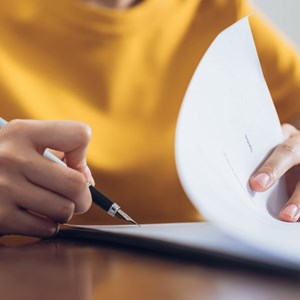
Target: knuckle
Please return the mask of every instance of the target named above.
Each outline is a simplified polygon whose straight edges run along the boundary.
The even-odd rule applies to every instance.
[[[74,172],[73,179],[73,183],[75,187],[75,190],[76,188],[78,193],[79,191],[79,193],[83,191],[86,187],[87,183],[86,184],[86,180],[83,175],[83,174],[79,173],[81,172],[76,172],[75,174]]]
[[[9,130],[14,132],[14,134],[21,134],[28,129],[27,128],[28,121],[19,119],[13,119],[15,120],[10,121],[7,126],[9,129]]]
[[[68,185],[70,190],[73,191],[74,195],[82,194],[83,190],[85,189],[87,185],[86,180],[83,175],[79,172],[74,170],[69,169],[68,181]]]
[[[9,216],[11,215],[8,212],[6,207],[2,206],[1,205],[0,212],[0,233],[5,234],[3,233],[7,233],[8,226],[10,223],[11,222]]]
[[[1,167],[8,165],[10,166],[11,165],[15,164],[17,160],[16,156],[13,154],[12,153],[9,149],[5,148],[2,147],[0,150],[0,163]]]
[[[21,128],[22,128],[24,124],[24,121],[20,119],[16,119],[12,120],[9,122],[8,123],[7,127],[8,125],[11,128],[16,128],[14,129]]]
[[[69,221],[72,217],[74,213],[75,208],[75,204],[71,201],[65,201],[63,202],[60,208],[59,214],[60,216],[58,220],[56,220],[60,223],[64,223]]]
[[[292,125],[288,123],[284,123],[281,125],[282,129],[286,130],[285,129],[289,130],[287,129],[294,129],[296,128]]]
[[[83,197],[79,207],[77,207],[77,212],[80,213],[84,213],[88,211],[91,206],[92,202],[92,199],[90,194],[86,194],[88,195],[85,195],[85,197]]]
[[[280,144],[277,148],[277,151],[281,152],[279,153],[295,156],[299,154],[299,150],[297,146],[293,144],[282,143],[284,144]]]
[[[0,200],[1,202],[5,200],[3,198],[9,195],[13,195],[14,191],[15,191],[13,186],[6,178],[2,177],[0,179],[0,192],[1,198]]]
[[[78,123],[76,130],[76,135],[80,141],[85,143],[86,145],[90,141],[91,135],[91,127],[86,124],[82,123]]]
[[[283,132],[286,132],[289,138],[290,137],[299,135],[299,130],[294,126],[288,123],[284,123],[283,122],[282,127]]]
[[[68,182],[68,188],[70,192],[69,198],[74,204],[75,205],[74,210],[76,213],[83,213],[87,211],[90,207],[92,202],[91,196],[88,188],[87,187],[87,183],[85,177],[79,172],[70,169],[69,171]]]
[[[29,166],[34,164],[34,160],[33,162],[31,156],[28,156],[22,155],[20,151],[12,151],[11,152],[10,147],[1,147],[0,150],[0,166],[4,172],[5,169],[11,171],[9,172],[15,171],[18,169],[20,169],[25,166]]]

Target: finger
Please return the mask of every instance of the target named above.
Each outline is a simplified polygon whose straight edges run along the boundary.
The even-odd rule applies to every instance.
[[[56,223],[65,223],[69,221],[72,217],[74,213],[75,203],[59,195],[47,190],[43,189],[28,182],[28,184],[19,186],[15,189],[15,197],[16,199],[15,204],[23,209],[31,211],[40,215],[45,216],[52,220]]]
[[[25,136],[31,140],[35,146],[37,146],[40,151],[40,153],[44,153],[45,148],[49,148],[60,151],[65,152],[76,150],[79,148],[82,149],[86,148],[89,142],[91,131],[87,125],[80,122],[72,121],[47,121],[25,120],[14,120],[10,122],[6,127],[13,128],[17,132],[19,136]]]
[[[290,138],[283,143],[276,147],[275,149],[269,157],[250,179],[250,185],[252,189],[256,191],[261,192],[265,191],[273,185],[285,172],[294,166],[300,163],[300,138],[297,136],[295,136]]]
[[[299,135],[299,131],[293,126],[290,124],[288,124],[284,123],[286,124],[282,124],[282,129],[284,140],[286,140],[291,137],[297,135]]]
[[[70,166],[80,171],[83,171],[85,167],[85,159],[87,148],[91,134],[91,130],[89,126],[80,122],[72,121],[55,121],[17,120],[13,120],[6,125],[6,130],[14,130],[19,136],[28,138],[39,152],[42,154],[46,148],[49,148],[64,152],[69,161]]]
[[[86,158],[87,147],[90,139],[91,133],[90,127],[80,122],[70,121],[46,121],[24,120],[14,120],[6,124],[4,134],[8,136],[14,136],[15,140],[14,146],[17,147],[17,143],[18,141],[22,150],[26,144],[31,148],[32,146],[41,154],[43,154],[46,148],[54,149],[65,153],[65,159],[68,166],[83,173],[86,176],[90,176],[87,180],[93,183],[92,175],[87,171]]]
[[[289,200],[280,212],[279,217],[281,220],[289,222],[295,222],[299,219],[300,215],[300,183],[299,181],[294,192]]]
[[[59,160],[61,160],[62,161],[64,166],[67,166],[66,161],[65,155],[63,152],[53,151],[54,150],[48,151],[47,150],[45,151],[43,156],[55,162],[59,162],[60,165],[62,165]],[[85,177],[87,182],[93,184],[91,185],[95,185],[95,182],[93,178],[90,170],[88,166],[86,166],[83,172],[81,172],[84,176]],[[59,155],[61,158],[63,153],[63,159],[61,159],[54,154],[55,152],[59,154]]]
[[[49,237],[54,235],[58,230],[58,225],[49,219],[40,217],[41,216],[34,215],[26,211],[16,208],[12,211],[10,207],[9,215],[1,210],[3,218],[0,218],[0,226],[2,234],[9,234],[28,235],[38,237]]]
[[[36,153],[32,153],[31,158],[31,163],[26,164],[22,169],[22,172],[27,180],[36,185],[60,195],[74,202],[75,206],[75,213],[82,213],[87,211],[91,205],[92,201],[90,192],[87,185],[86,180],[81,173],[70,168],[58,164]]]

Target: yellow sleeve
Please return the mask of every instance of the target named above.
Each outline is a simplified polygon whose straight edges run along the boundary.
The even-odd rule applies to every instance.
[[[280,118],[281,122],[290,122],[300,115],[300,58],[299,54],[286,38],[273,28],[271,24],[262,17],[260,13],[253,10],[246,1],[240,0],[238,4],[238,13],[240,18],[254,11],[254,14],[249,18],[255,42],[265,78],[271,93],[274,102]]]

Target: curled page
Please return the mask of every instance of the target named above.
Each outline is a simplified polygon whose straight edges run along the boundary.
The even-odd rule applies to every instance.
[[[249,186],[249,178],[261,163],[282,140],[282,133],[278,117],[262,72],[250,27],[248,17],[236,23],[221,33],[213,42],[198,66],[186,93],[180,112],[177,125],[175,150],[176,154],[176,162],[180,179],[189,198],[206,219],[212,222],[220,229],[251,246],[287,260],[300,263],[300,223],[284,223],[278,219],[279,210],[287,200],[283,179],[266,193],[254,193]]]

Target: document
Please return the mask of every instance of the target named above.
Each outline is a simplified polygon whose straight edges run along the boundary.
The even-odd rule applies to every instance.
[[[98,226],[72,227],[60,234],[64,236],[77,236],[81,229],[81,237],[101,239],[105,241],[118,240],[133,245],[157,249],[185,249],[201,255],[205,252],[287,268],[300,270],[300,223],[285,223],[278,219],[278,212],[287,200],[283,179],[266,193],[254,193],[249,186],[249,178],[261,163],[282,140],[282,133],[278,117],[262,72],[248,18],[248,16],[234,24],[218,35],[207,51],[196,69],[187,91],[179,114],[176,132],[175,153],[178,172],[183,187],[190,200],[208,221],[203,223],[187,223],[143,225],[139,228],[134,226]]]
[[[261,69],[249,23],[248,18],[244,18],[226,30],[217,37],[210,47],[200,63],[193,77],[186,94],[179,116],[176,137],[176,158],[180,179],[187,194],[193,203],[207,219],[223,231],[246,244],[254,246],[269,253],[293,262],[300,265],[300,239],[296,238],[300,233],[299,223],[289,223],[278,220],[279,211],[287,200],[283,179],[269,191],[264,193],[254,193],[249,187],[249,178],[261,163],[282,140],[281,126]]]

